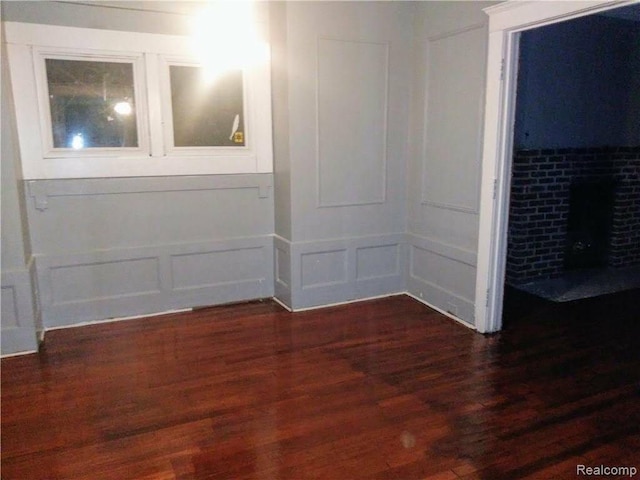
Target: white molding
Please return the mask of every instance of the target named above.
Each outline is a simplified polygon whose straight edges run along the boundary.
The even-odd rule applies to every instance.
[[[234,189],[256,189],[258,198],[269,198],[273,183],[272,174],[242,174],[234,175],[159,177],[151,179],[144,177],[129,178],[83,179],[25,180],[26,194],[33,199],[34,206],[37,210],[44,211],[48,209],[50,197],[81,196],[120,194],[127,193],[140,193]]]
[[[627,5],[638,4],[638,0],[611,1],[595,0],[589,1],[555,2],[531,1],[510,1],[484,10],[490,17],[489,26],[484,128],[484,137],[480,202],[480,212],[475,307],[475,321],[477,330],[482,333],[499,331],[502,327],[502,308],[506,259],[506,233],[508,222],[508,211],[511,161],[510,157],[513,138],[513,118],[515,111],[515,96],[517,69],[519,32]]]
[[[272,300],[283,308],[289,312],[293,313],[294,311],[287,305],[282,301],[275,296],[271,298],[273,299]]]
[[[407,291],[399,292],[340,302],[324,305],[293,309],[274,296],[270,298],[285,310],[291,313],[298,313],[351,304],[405,295],[415,300],[442,315],[471,330],[475,330],[474,326],[431,304]],[[43,339],[45,333],[50,331],[67,329],[130,320],[183,313],[193,312],[197,309],[187,308],[134,316],[113,318],[70,325],[59,326],[47,328],[43,333]],[[38,352],[35,350],[31,350],[9,354],[2,354],[0,358],[8,358]]]
[[[16,357],[25,355],[30,354],[35,354],[39,352],[36,350],[24,350],[26,351],[22,351],[9,354],[1,354],[0,357],[1,359]]]
[[[413,294],[409,292],[404,292],[402,293],[408,296],[441,314],[472,330],[476,330],[476,327],[474,325],[467,322],[438,307],[437,307],[421,298],[420,298]]]
[[[387,199],[388,137],[389,98],[390,80],[390,43],[349,38],[342,38],[327,36],[320,36],[316,39],[315,86],[315,124],[316,186],[316,208],[331,208],[348,207],[384,204]],[[383,124],[384,136],[382,150],[382,179],[380,193],[376,192],[376,198],[353,202],[327,202],[322,199],[321,166],[320,130],[321,132],[320,117],[320,44],[322,40],[327,41],[380,46],[385,47],[385,69],[384,114]]]
[[[362,302],[386,298],[395,296],[404,295],[410,295],[405,291],[400,291],[381,295],[343,301],[320,305],[307,307],[297,308],[293,308],[285,306],[286,309],[293,313],[296,313],[321,309],[345,305]],[[279,300],[278,302],[279,304],[284,305]]]
[[[454,204],[444,203],[426,199],[424,192],[425,189],[423,185],[423,197],[420,203],[423,205],[441,209],[450,210],[473,215],[477,215],[479,211],[477,207],[471,207],[456,205]]]
[[[252,155],[253,135],[252,127],[253,111],[249,109],[250,99],[249,83],[253,84],[250,78],[250,72],[242,70],[243,109],[242,114],[244,126],[245,146],[234,146],[216,147],[212,146],[198,147],[183,147],[175,145],[170,72],[171,66],[202,68],[202,64],[192,57],[178,56],[158,55],[158,71],[160,88],[164,147],[164,155],[169,157],[216,156],[229,156],[234,158]]]
[[[516,32],[547,25],[561,21],[580,17],[622,6],[637,3],[637,0],[583,0],[561,1],[519,0],[517,1],[508,1],[483,9],[490,17],[489,26],[490,32],[500,32],[505,31]]]
[[[71,49],[54,49],[37,46],[32,46],[32,56],[40,121],[42,150],[44,159],[53,159],[75,157],[107,157],[116,156],[139,157],[149,154],[149,145],[146,107],[144,55],[138,52],[91,51],[81,48]],[[138,147],[113,148],[93,148],[89,150],[78,151],[70,148],[54,147],[48,86],[46,68],[46,59],[103,62],[126,63],[131,65],[133,70],[133,84],[135,104],[137,137]],[[25,89],[22,94],[29,94]],[[14,90],[22,88],[17,85]]]
[[[476,194],[472,205],[462,205],[430,198],[426,185],[430,169],[428,164],[429,132],[429,103],[430,99],[429,82],[430,71],[427,67],[424,83],[425,96],[422,115],[423,119],[421,159],[420,199],[422,205],[474,215],[479,213],[480,180],[476,178],[474,186]],[[486,29],[486,23],[482,22],[427,37],[424,43],[424,49],[425,65],[430,65],[429,61],[433,43],[439,41],[448,39],[477,30]],[[482,159],[482,145],[483,133],[482,122],[484,114],[484,110],[481,105],[479,109],[478,122],[479,127],[477,132],[475,158],[476,165],[481,165]]]
[[[431,237],[424,236],[414,233],[407,233],[407,243],[411,246],[421,248],[437,255],[475,268],[477,264],[477,256],[476,252],[457,246],[445,243]]]
[[[44,334],[50,331],[70,329],[80,327],[103,324],[122,321],[142,319],[152,317],[162,316],[181,313],[193,312],[195,308],[186,308],[182,309],[177,309],[162,311],[161,312],[144,314],[131,316],[117,317],[100,320],[80,322],[81,323],[49,327],[44,330]]]
[[[147,79],[145,92],[146,97],[148,117],[149,155],[156,158],[165,156],[166,151],[165,143],[163,132],[163,114],[162,110],[163,104],[159,59],[158,55],[145,55],[144,58],[146,79]]]
[[[115,52],[130,53],[134,47],[136,51],[161,54],[185,55],[185,51],[194,56],[195,54],[188,36],[118,31],[111,30],[35,24],[18,22],[4,22],[8,44],[14,44],[38,46],[47,48],[76,50],[80,44],[86,50],[104,51],[106,44],[108,50]]]

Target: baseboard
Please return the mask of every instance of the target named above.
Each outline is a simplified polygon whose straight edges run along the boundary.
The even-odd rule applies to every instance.
[[[8,354],[4,354],[0,355],[0,358],[5,359],[5,358],[9,358],[26,355],[31,354],[38,353],[37,350],[28,350],[26,351],[16,352]]]
[[[181,313],[189,312],[193,311],[193,308],[186,308],[184,309],[177,309],[138,315],[111,318],[100,320],[96,320],[81,322],[73,324],[57,326],[53,326],[45,329],[42,333],[42,342],[44,339],[46,332],[58,330],[69,329],[79,327],[95,325],[109,323],[153,317]]]
[[[320,305],[307,307],[296,308],[292,308],[285,304],[274,296],[273,300],[277,303],[282,306],[289,311],[295,313],[322,309],[332,307],[350,304],[380,299],[401,295],[408,293],[406,292],[394,292],[391,293],[380,295],[361,298],[343,301]]]
[[[477,330],[475,326],[463,320],[440,308],[433,305],[421,298],[409,292],[403,292],[403,293],[419,302],[432,309],[445,316],[470,329],[475,331]]]
[[[105,319],[147,315],[151,312],[173,311],[202,305],[219,304],[273,296],[273,238],[267,235],[202,242],[126,248],[59,255],[40,255],[36,257],[42,321],[45,330],[68,325],[81,325]]]

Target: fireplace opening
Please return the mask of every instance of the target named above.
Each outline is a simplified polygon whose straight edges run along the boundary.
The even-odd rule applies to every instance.
[[[607,266],[607,259],[614,201],[614,181],[608,180],[603,180],[584,182],[573,182],[570,186],[568,223],[564,259],[564,270],[603,267]]]

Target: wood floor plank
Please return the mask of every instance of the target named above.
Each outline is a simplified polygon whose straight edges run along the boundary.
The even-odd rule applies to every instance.
[[[39,354],[2,359],[2,480],[61,479],[190,479],[369,479],[492,480],[575,478],[576,465],[640,465],[640,315],[634,291],[582,303],[556,305],[517,295],[519,316],[505,305],[505,330],[497,335],[481,336],[405,296],[401,296],[293,314],[268,301],[203,309],[190,312],[49,332]]]

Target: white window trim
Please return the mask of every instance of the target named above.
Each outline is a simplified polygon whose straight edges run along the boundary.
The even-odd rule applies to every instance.
[[[197,63],[197,59],[193,56],[189,37],[168,35],[6,22],[5,28],[12,86],[14,93],[23,178],[29,179],[83,178],[189,175],[261,173],[273,172],[270,67],[268,58],[261,64],[242,70],[246,79],[245,123],[250,130],[245,147],[203,149],[194,147],[193,153],[181,149],[170,149],[165,143],[166,110],[171,106],[162,104],[168,100],[163,95],[163,68],[167,68],[165,59],[179,58],[190,63]],[[139,118],[138,149],[95,149],[91,154],[72,152],[62,156],[66,149],[52,149],[50,120],[46,86],[43,55],[82,57],[91,56],[97,61],[113,58],[127,58],[140,57],[136,82],[143,82],[142,92],[135,90],[137,111]]]
[[[119,52],[86,52],[82,50],[70,51],[60,49],[52,50],[34,46],[33,50],[34,68],[40,118],[42,149],[44,158],[95,157],[115,155],[136,156],[148,155],[149,147],[149,134],[146,110],[147,102],[145,92],[144,59],[143,54],[126,54]],[[115,62],[132,64],[134,77],[134,92],[136,108],[136,122],[138,147],[114,148],[93,148],[80,151],[69,148],[54,148],[53,141],[51,114],[45,65],[45,59],[53,59]]]
[[[163,115],[164,120],[163,131],[165,154],[171,156],[196,156],[209,155],[214,151],[216,155],[233,157],[246,156],[253,144],[252,131],[250,123],[251,117],[248,113],[248,106],[253,104],[249,85],[256,82],[256,78],[248,78],[252,72],[243,71],[243,116],[245,140],[245,146],[203,147],[185,147],[175,146],[174,139],[173,119],[171,101],[170,66],[201,67],[201,64],[191,59],[183,57],[170,57],[162,55],[158,57],[160,65],[161,87]]]

